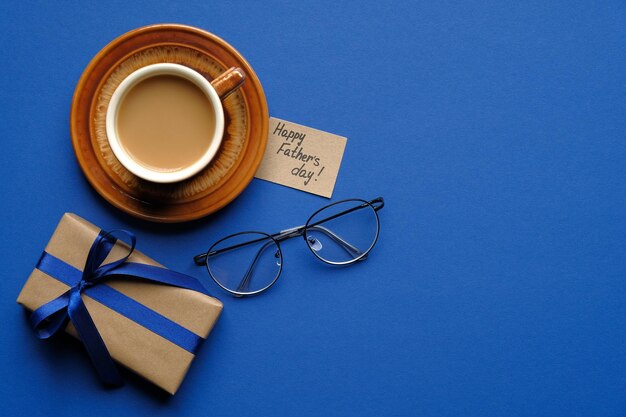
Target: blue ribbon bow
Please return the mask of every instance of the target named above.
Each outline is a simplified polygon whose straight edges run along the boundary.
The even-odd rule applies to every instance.
[[[117,277],[129,277],[197,291],[208,295],[207,291],[197,279],[180,273],[156,266],[127,262],[135,247],[136,241],[134,234],[124,230],[116,230],[106,233],[100,232],[91,247],[83,270],[81,271],[44,251],[37,265],[38,269],[50,276],[70,286],[69,290],[35,310],[30,317],[31,325],[40,339],[47,339],[65,327],[68,320],[72,322],[92,361],[101,380],[106,384],[117,386],[123,385],[123,381],[81,297],[83,293],[194,354],[202,341],[201,337],[107,285],[101,285],[107,280]],[[102,265],[117,240],[112,234],[125,234],[131,242],[127,255],[118,260]]]

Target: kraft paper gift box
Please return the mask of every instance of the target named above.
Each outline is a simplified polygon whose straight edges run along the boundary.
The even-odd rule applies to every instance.
[[[176,392],[183,380],[194,358],[194,354],[83,293],[81,297],[112,358],[118,363],[142,376],[171,394]],[[111,287],[146,307],[203,339],[208,336],[222,310],[222,303],[217,299],[193,290],[127,278],[109,280],[102,284]],[[48,243],[45,251],[82,272],[90,249],[101,229],[74,214],[65,213]],[[35,268],[20,293],[17,302],[32,311],[66,292],[70,287],[59,280]],[[128,252],[128,246],[121,242],[117,242],[103,264],[119,259]],[[148,265],[161,266],[150,258],[135,250],[127,261]],[[78,338],[76,330],[71,322],[65,327],[66,332]]]

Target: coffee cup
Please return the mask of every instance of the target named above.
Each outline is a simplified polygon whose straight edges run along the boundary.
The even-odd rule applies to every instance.
[[[239,68],[231,68],[210,82],[200,73],[188,67],[172,63],[159,63],[140,68],[124,79],[115,90],[108,105],[106,117],[106,131],[109,144],[115,156],[126,169],[138,177],[155,183],[172,183],[187,179],[198,173],[213,159],[220,147],[224,132],[224,112],[221,100],[240,86],[245,78],[245,73]]]

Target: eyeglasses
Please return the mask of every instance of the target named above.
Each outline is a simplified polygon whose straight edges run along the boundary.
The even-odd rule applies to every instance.
[[[269,289],[278,279],[282,271],[283,260],[280,242],[295,237],[302,236],[311,252],[324,263],[335,265],[346,265],[365,260],[377,241],[380,227],[378,211],[385,206],[382,196],[369,201],[358,199],[347,199],[326,206],[313,213],[304,225],[291,228],[272,234],[254,231],[241,232],[226,237],[213,244],[207,252],[196,255],[193,261],[198,265],[205,265],[210,276],[224,290],[238,297],[256,295]]]

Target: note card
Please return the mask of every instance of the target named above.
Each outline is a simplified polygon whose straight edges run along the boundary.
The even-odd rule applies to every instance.
[[[346,138],[283,120],[271,117],[269,121],[269,131],[267,147],[259,168],[256,173],[257,178],[269,181],[300,190],[330,198],[332,195],[347,140]]]

